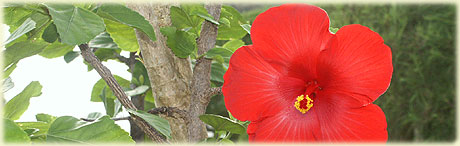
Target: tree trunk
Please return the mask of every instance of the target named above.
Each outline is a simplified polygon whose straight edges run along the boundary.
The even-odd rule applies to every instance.
[[[190,59],[182,59],[175,56],[171,50],[166,44],[166,38],[160,33],[160,27],[170,26],[171,24],[169,13],[169,9],[170,5],[164,4],[153,4],[146,3],[142,4],[132,4],[127,6],[138,12],[146,18],[151,23],[154,28],[157,40],[152,42],[143,32],[136,30],[136,33],[143,58],[143,62],[148,72],[153,94],[155,99],[155,103],[157,107],[176,107],[182,110],[187,110],[189,106],[191,92],[190,87],[192,75],[192,72]],[[186,142],[189,138],[186,119],[162,116],[168,120],[171,126],[173,141],[178,142]]]

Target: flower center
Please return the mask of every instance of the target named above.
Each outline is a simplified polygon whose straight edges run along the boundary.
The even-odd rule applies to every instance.
[[[297,101],[294,103],[294,107],[298,110],[303,114],[304,114],[308,111],[313,107],[313,99],[317,98],[316,97],[316,91],[321,89],[323,88],[319,87],[316,81],[311,81],[306,84],[306,89],[305,93],[297,97]]]
[[[313,100],[309,98],[309,96],[307,95],[303,96],[305,95],[301,95],[297,97],[297,100],[294,105],[298,111],[299,110],[302,114],[304,114],[308,111],[310,110],[310,109],[313,105]]]

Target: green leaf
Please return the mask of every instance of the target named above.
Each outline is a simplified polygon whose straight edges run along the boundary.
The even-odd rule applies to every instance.
[[[52,23],[46,28],[45,29],[42,35],[43,40],[45,40],[47,42],[52,43],[56,41],[59,36],[59,35],[57,31],[56,25],[53,23]]]
[[[45,6],[47,7],[56,27],[62,42],[71,45],[77,45],[89,42],[92,39],[102,32],[104,31],[105,27],[102,19],[97,15],[87,10],[67,4],[46,4]]]
[[[125,50],[123,51],[135,52],[139,50],[139,47],[137,39],[135,32],[133,28],[127,25],[114,21],[108,19],[104,19],[104,22],[106,26],[106,30],[110,35],[110,36],[120,49]]]
[[[150,83],[147,71],[143,63],[139,61],[136,61],[135,66],[134,64],[134,69],[133,69],[131,82],[138,86],[145,85],[151,86],[150,85]]]
[[[227,131],[232,133],[243,134],[247,131],[245,129],[242,125],[235,122],[225,117],[219,116],[221,115],[203,114],[205,115],[200,115],[199,118],[205,123],[211,126],[216,130],[214,131]]]
[[[120,22],[129,26],[137,28],[142,31],[153,41],[157,40],[156,39],[154,30],[151,24],[141,15],[135,11],[134,11],[130,9],[125,6],[118,4],[104,4],[99,7],[98,11],[100,10],[106,13],[116,20]]]
[[[36,120],[39,121],[47,123],[52,123],[56,118],[57,117],[47,114],[41,113],[36,115]]]
[[[8,78],[4,79],[2,85],[3,89],[3,93],[7,92],[9,90],[14,87],[14,83],[12,81],[10,77],[6,77]]]
[[[2,21],[10,27],[9,32],[12,32],[18,28],[25,20],[29,18],[29,17],[33,11],[19,7],[8,7],[3,9],[4,18],[3,20],[5,21]]]
[[[13,63],[17,62],[22,59],[27,57],[32,56],[41,52],[48,44],[49,43],[42,42],[38,42],[27,41],[23,42],[20,42],[16,43],[9,47],[8,46],[4,52],[3,50],[4,60],[4,67],[8,66]]]
[[[137,116],[138,116],[146,121],[150,125],[162,134],[169,138],[171,138],[171,131],[170,126],[168,121],[156,115],[151,114],[144,111],[139,110],[137,111],[129,109],[127,109],[128,112]]]
[[[228,139],[224,138],[220,140],[219,143],[224,144],[234,144],[234,142]]]
[[[211,69],[211,78],[210,80],[212,81],[219,82],[223,83],[224,81],[223,77],[225,73],[228,70],[220,63],[218,63],[214,62],[213,64],[212,62]]]
[[[4,45],[8,44],[21,36],[30,31],[34,29],[36,24],[36,22],[29,18],[23,23],[23,24],[12,33],[11,34],[7,39],[4,44]]]
[[[231,27],[230,22],[227,18],[222,18],[218,21],[223,24],[227,27]]]
[[[191,32],[198,36],[201,29],[201,25],[204,20],[201,18],[197,16],[191,15],[190,14],[192,10],[197,9],[197,5],[181,5],[181,8],[175,6],[171,6],[170,11],[170,15],[171,21],[173,26],[178,29],[181,30],[188,28],[190,29],[190,30],[186,32]]]
[[[175,55],[181,58],[186,58],[191,54],[192,54],[196,47],[196,35],[184,31],[178,30],[177,31],[175,27],[164,27],[160,29],[160,30],[163,35],[167,36],[167,46],[172,50]]]
[[[125,142],[132,143],[134,142],[127,132],[122,129],[112,120],[107,116],[102,117],[93,122],[86,122],[70,116],[64,116],[56,119],[51,125],[47,133],[47,142],[63,142],[80,143],[87,144],[91,143],[110,142]]]
[[[213,16],[211,16],[203,5],[199,4],[188,4],[184,5],[181,5],[181,9],[182,8],[191,15],[199,16],[200,17],[208,21],[217,25],[219,25],[219,22],[214,19]]]
[[[8,143],[13,143],[26,142],[30,142],[30,139],[27,133],[20,128],[16,123],[11,120],[7,119],[4,119],[4,124],[3,122],[4,128],[4,141]]]
[[[71,51],[69,52],[68,53],[64,55],[64,59],[66,63],[70,63],[72,61],[81,54],[79,52]]]
[[[224,61],[221,61],[222,64],[225,61],[227,63],[228,63],[230,58],[233,53],[231,50],[224,48],[213,48],[207,52],[205,57],[208,58],[213,59],[214,57],[214,59],[218,56],[220,56]]]
[[[117,102],[119,100],[115,99],[108,98],[106,97],[106,93],[105,89],[106,89],[105,87],[102,93],[101,92],[100,98],[102,101],[104,105],[106,112],[106,114],[110,116],[111,117],[115,117],[120,111],[121,113],[122,108],[121,103]]]
[[[103,79],[101,79],[97,81],[93,87],[91,95],[91,101],[94,102],[102,102],[102,99],[101,101],[100,96],[105,89],[106,95],[106,97],[112,99],[116,99],[111,90]],[[131,83],[127,80],[122,78],[122,77],[115,75],[114,76],[114,77],[121,87],[128,89],[129,89],[129,85]]]
[[[118,47],[117,45],[110,36],[107,32],[104,32],[98,35],[88,43],[89,47],[94,48],[101,48],[114,49],[118,49]]]
[[[249,24],[241,24],[241,26],[249,35],[250,33],[251,25]]]
[[[35,130],[29,134],[38,135],[46,134],[47,130],[48,131],[50,124],[51,123],[41,122],[17,122],[17,125],[21,127],[21,129],[26,130],[31,129]]]
[[[125,92],[126,95],[129,96],[133,96],[142,94],[146,92],[149,88],[149,86],[143,85],[141,86],[139,86],[132,90],[126,91]]]
[[[340,28],[336,28],[330,27],[330,32],[334,33],[335,34],[339,29]]]
[[[147,90],[144,98],[146,102],[148,102],[152,104],[153,104],[151,108],[147,108],[147,106],[146,106],[147,104],[145,104],[145,108],[143,109],[148,109],[155,108],[155,103],[154,105],[155,101],[155,98],[154,100],[153,94],[151,89]]]
[[[244,42],[241,40],[231,40],[227,42],[223,45],[223,47],[228,49],[231,50],[232,50],[232,52],[236,51],[236,50],[244,45]]]
[[[49,59],[63,56],[70,52],[74,49],[74,46],[61,43],[57,41],[49,45],[41,52],[38,54],[41,56]]]
[[[101,113],[97,112],[93,112],[89,114],[88,113],[87,119],[91,120],[95,120],[99,118],[105,116]]]
[[[118,50],[102,48],[98,48],[100,49],[97,49],[94,53],[99,60],[102,61],[106,61],[110,59],[116,59],[116,54],[120,54],[118,53],[122,50],[118,49]]]
[[[247,33],[247,31],[240,26],[243,24],[248,24],[248,23],[241,15],[237,10],[230,6],[227,6],[223,5],[221,11],[220,19],[228,19],[230,23],[230,27],[229,27],[225,25],[221,25],[218,29],[218,34],[217,39],[220,40],[242,39]]]
[[[33,81],[27,86],[25,88],[22,92],[17,95],[7,102],[4,108],[4,117],[12,120],[16,120],[20,118],[20,117],[27,109],[30,103],[30,98],[40,96],[42,92],[41,93],[42,85],[37,81]]]

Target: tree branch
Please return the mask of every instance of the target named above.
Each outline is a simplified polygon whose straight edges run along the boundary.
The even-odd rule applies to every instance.
[[[148,111],[148,113],[155,114],[162,114],[167,116],[169,117],[178,118],[180,117],[178,117],[173,114],[177,114],[181,117],[180,118],[187,118],[188,115],[186,111],[184,110],[182,110],[176,107],[157,107],[159,108],[154,108]]]
[[[189,110],[189,115],[190,123],[188,129],[190,142],[196,142],[206,138],[207,136],[205,125],[198,117],[206,112],[206,108],[209,103],[210,99],[209,91],[211,87],[210,86],[211,66],[212,60],[204,58],[198,59],[193,70],[192,87],[191,85],[192,95]],[[218,26],[208,21],[204,21],[202,25],[200,36],[197,40],[198,56],[203,54],[215,46],[217,35],[218,30]],[[206,4],[205,7],[209,13],[214,19],[218,21],[220,16],[221,10],[221,4]]]
[[[137,109],[134,105],[129,99],[127,95],[126,95],[121,87],[115,79],[108,68],[104,66],[94,54],[91,50],[87,44],[80,44],[79,47],[81,51],[81,54],[86,61],[91,64],[94,68],[104,80],[110,88],[114,94],[124,107],[128,109],[137,110]],[[158,142],[167,142],[165,137],[163,136],[157,131],[153,128],[145,121],[143,119],[131,114],[131,117],[134,122],[148,135],[151,140]]]

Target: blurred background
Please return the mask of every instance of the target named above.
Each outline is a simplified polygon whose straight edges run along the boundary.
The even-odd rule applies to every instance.
[[[329,14],[332,29],[351,24],[361,24],[380,34],[387,44],[392,50],[394,71],[391,84],[386,93],[374,102],[381,107],[386,116],[388,126],[389,142],[453,142],[456,137],[455,71],[456,9],[455,4],[429,5],[399,4],[395,5],[391,4],[380,5],[354,4],[333,5],[329,4],[318,4]],[[245,5],[231,5],[239,10],[245,19],[252,23],[256,16],[271,7],[279,5]],[[228,116],[222,96],[215,96],[207,108],[207,113]],[[252,44],[249,35],[244,37],[245,44]],[[236,137],[240,140],[247,140],[247,135]]]

